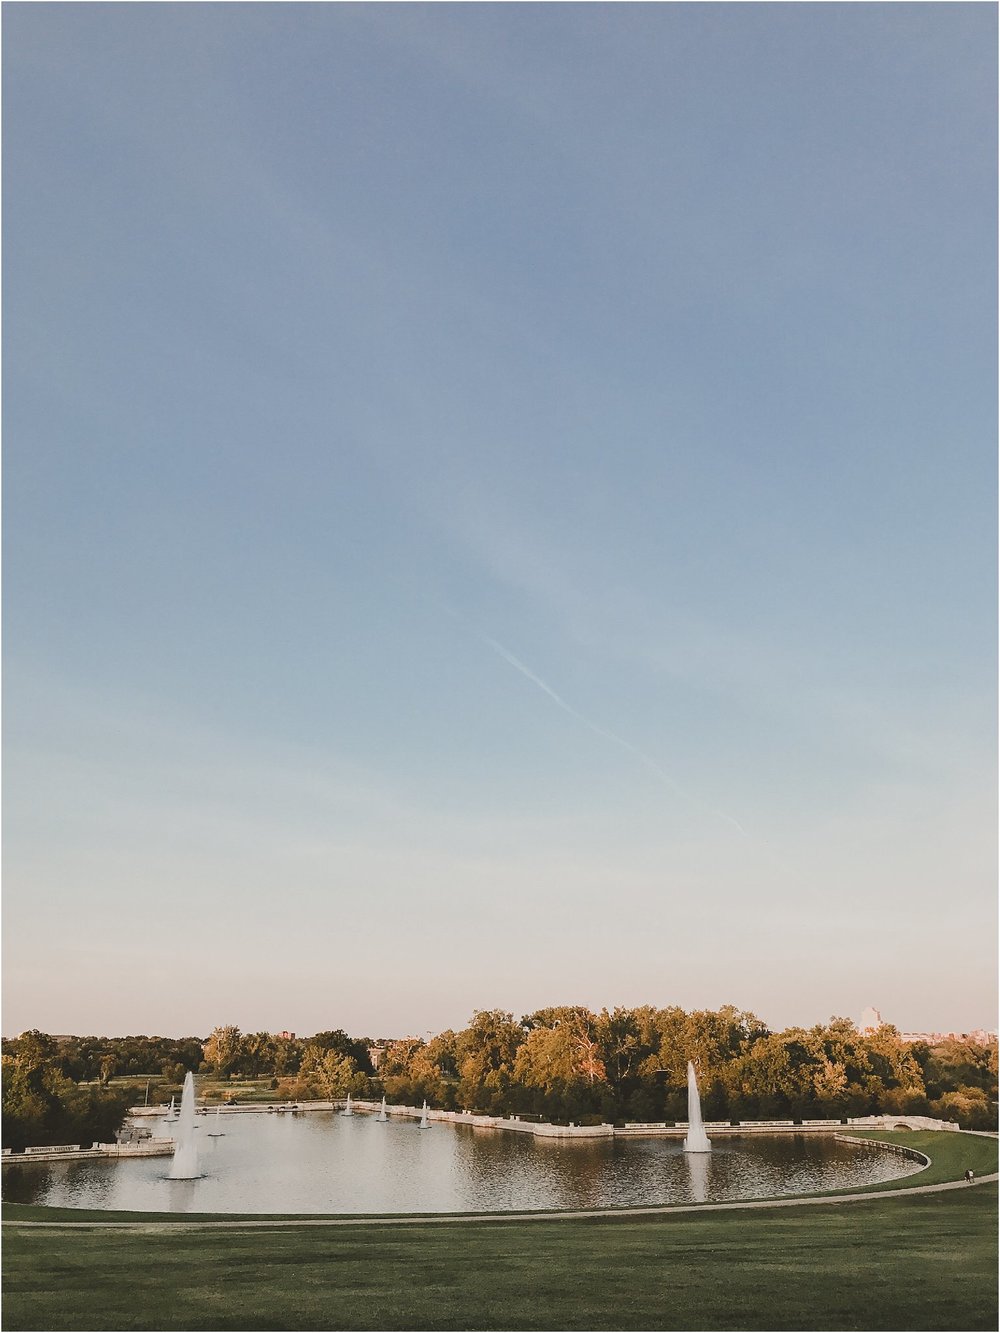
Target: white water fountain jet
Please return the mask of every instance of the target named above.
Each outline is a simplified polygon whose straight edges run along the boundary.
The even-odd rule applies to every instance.
[[[215,1125],[213,1131],[209,1131],[209,1137],[215,1138],[224,1136],[225,1132],[221,1131],[220,1124],[221,1106],[217,1106],[216,1110]]]
[[[703,1126],[700,1099],[693,1061],[689,1061],[687,1066],[688,1080],[688,1133],[683,1142],[683,1150],[688,1153],[706,1153],[711,1151],[711,1145]]]
[[[340,1113],[345,1116],[352,1116],[354,1113],[350,1093],[348,1093],[345,1109]]]
[[[382,1122],[387,1122],[388,1118],[386,1108],[386,1100],[383,1094],[379,1115],[377,1117],[377,1121]]]
[[[174,1180],[191,1180],[199,1176],[195,1138],[195,1095],[193,1074],[189,1071],[186,1076],[183,1088],[180,1111],[175,1139],[175,1149],[172,1164],[167,1178]]]
[[[426,1100],[424,1100],[423,1105],[421,1119],[418,1127],[421,1129],[429,1128],[428,1113],[428,1106]]]

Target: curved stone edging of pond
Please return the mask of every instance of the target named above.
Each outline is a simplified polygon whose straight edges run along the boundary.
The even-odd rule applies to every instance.
[[[914,1175],[929,1168],[932,1164],[932,1159],[926,1154],[909,1146],[884,1140],[874,1139],[847,1134],[838,1133],[834,1135],[836,1141],[856,1144],[868,1144],[877,1146],[888,1152],[911,1159],[920,1163],[919,1172],[908,1173]]]

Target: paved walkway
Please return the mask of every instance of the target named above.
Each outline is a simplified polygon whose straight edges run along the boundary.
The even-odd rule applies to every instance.
[[[863,1203],[882,1199],[974,1188],[1000,1180],[1000,1173],[980,1176],[972,1185],[963,1180],[900,1189],[833,1195],[819,1195],[761,1201],[748,1201],[610,1209],[572,1210],[552,1212],[425,1214],[400,1217],[385,1216],[278,1219],[261,1218],[226,1221],[187,1220],[181,1215],[176,1220],[112,1221],[31,1221],[5,1220],[3,1226],[50,1229],[104,1229],[153,1232],[225,1229],[231,1230],[278,1229],[305,1227],[362,1227],[428,1225],[464,1223],[553,1222],[584,1219],[635,1218],[681,1214]]]

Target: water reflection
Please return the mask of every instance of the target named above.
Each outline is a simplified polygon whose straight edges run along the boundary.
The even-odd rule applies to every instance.
[[[709,1179],[711,1154],[699,1152],[685,1154],[690,1178],[691,1199],[697,1203],[707,1202],[709,1195]]]
[[[685,1154],[678,1139],[535,1140],[534,1136],[465,1126],[434,1125],[432,1133],[420,1133],[414,1120],[379,1123],[372,1115],[337,1116],[328,1111],[298,1115],[239,1114],[227,1117],[225,1137],[201,1140],[203,1178],[191,1182],[167,1181],[166,1159],[19,1164],[3,1168],[3,1195],[9,1201],[112,1209],[173,1211],[385,1213],[514,1210],[631,1206],[693,1201],[699,1202],[849,1188],[911,1174],[917,1164],[873,1146],[841,1143],[826,1135],[716,1137],[711,1154]]]
[[[199,1180],[205,1177],[200,1177],[177,1179],[171,1179],[167,1175],[171,1205],[170,1211],[187,1212],[200,1208],[197,1197],[197,1187]]]

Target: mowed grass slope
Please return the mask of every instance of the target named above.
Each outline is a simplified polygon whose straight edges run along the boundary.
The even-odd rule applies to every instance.
[[[291,1228],[246,1232],[184,1230],[51,1232],[7,1229],[5,1329],[296,1330],[521,1330],[792,1330],[984,1330],[997,1328],[996,1188],[988,1185],[955,1192],[815,1207],[680,1215],[646,1219],[370,1228]]]
[[[931,1159],[930,1167],[903,1179],[886,1181],[866,1187],[866,1192],[879,1192],[907,1187],[918,1187],[963,1179],[966,1169],[971,1168],[979,1176],[997,1173],[1000,1156],[1000,1144],[995,1136],[934,1131],[845,1130],[845,1137],[895,1143],[917,1150]]]
[[[394,1225],[192,1230],[177,1220],[134,1230],[52,1230],[6,1225],[4,1329],[328,1330],[684,1330],[976,1330],[997,1328],[997,1191],[991,1183],[942,1193],[866,1198],[855,1203],[608,1219]],[[943,1135],[900,1137],[934,1156],[937,1176],[954,1180],[969,1165],[981,1173],[996,1169],[996,1141]],[[7,1208],[7,1216],[42,1215],[46,1210]],[[913,1184],[932,1183],[927,1172],[909,1179]]]

